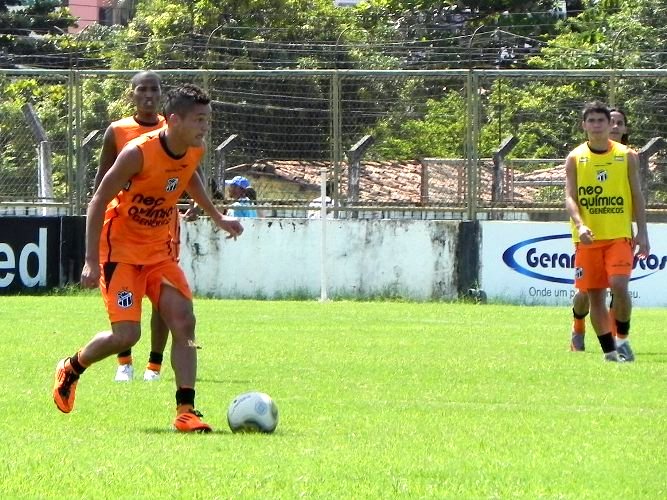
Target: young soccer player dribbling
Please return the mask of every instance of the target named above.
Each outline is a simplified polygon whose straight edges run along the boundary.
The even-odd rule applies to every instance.
[[[103,177],[113,164],[123,147],[131,140],[145,133],[160,129],[165,126],[165,118],[158,113],[161,97],[161,83],[159,75],[151,71],[143,71],[133,76],[130,82],[131,86],[131,96],[135,109],[134,115],[112,122],[105,131],[98,169],[96,174],[94,188],[97,189]],[[169,330],[157,310],[153,308],[151,318],[151,350],[143,378],[147,381],[159,380],[164,352],[169,334]],[[129,349],[117,354],[118,366],[114,380],[120,382],[127,382],[133,379],[132,351]],[[176,243],[178,239],[179,217],[175,212],[172,229],[172,240]],[[176,253],[178,249],[175,243],[175,249]]]
[[[210,98],[195,85],[185,85],[168,93],[165,105],[166,128],[142,136],[128,143],[104,177],[88,207],[86,233],[86,256],[81,278],[81,285],[91,288],[99,285],[113,330],[97,334],[77,353],[60,361],[56,368],[53,398],[58,409],[66,414],[72,411],[79,377],[92,364],[133,346],[140,337],[141,301],[145,294],[156,307],[172,333],[171,363],[175,374],[177,415],[173,427],[182,432],[208,432],[212,428],[201,420],[201,415],[195,408],[195,385],[197,369],[197,354],[195,342],[195,318],[192,305],[192,295],[184,274],[172,254],[169,225],[179,198],[185,190],[222,230],[237,238],[244,230],[238,220],[224,215],[217,210],[208,196],[200,178],[195,171],[204,152],[204,142],[211,113]]]
[[[633,251],[636,246],[638,257],[645,258],[650,250],[647,232],[644,201],[640,188],[637,153],[625,146],[609,140],[610,120],[610,111],[602,102],[592,102],[584,107],[582,126],[587,135],[588,141],[575,148],[568,156],[566,163],[565,205],[571,219],[575,246],[575,286],[580,290],[588,292],[591,321],[607,361],[634,361],[634,355],[628,342],[631,312],[631,301],[628,291],[628,284],[634,258]],[[605,299],[608,287],[613,294],[615,322],[619,338],[614,342]],[[633,217],[637,225],[637,233],[633,238],[632,225]]]

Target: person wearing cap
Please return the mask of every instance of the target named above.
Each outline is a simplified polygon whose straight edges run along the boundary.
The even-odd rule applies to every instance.
[[[228,215],[239,218],[244,217],[257,217],[257,211],[253,208],[249,208],[253,204],[251,199],[248,196],[248,190],[251,189],[249,180],[245,177],[238,175],[230,180],[226,180],[225,183],[229,188],[230,197],[235,200],[232,204],[230,209]]]

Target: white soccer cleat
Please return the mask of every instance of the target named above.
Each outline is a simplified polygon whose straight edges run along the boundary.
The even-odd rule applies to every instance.
[[[133,378],[133,372],[134,372],[132,364],[122,364],[118,366],[117,371],[115,377],[115,382],[131,382]]]
[[[624,358],[620,357],[617,352],[618,351],[612,351],[604,354],[604,358],[603,358],[605,362],[616,362],[621,363],[625,362]]]
[[[143,380],[146,381],[159,381],[161,376],[159,371],[152,370],[148,369],[146,369],[144,373]]]

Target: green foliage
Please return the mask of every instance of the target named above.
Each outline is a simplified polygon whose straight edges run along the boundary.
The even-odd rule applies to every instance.
[[[412,159],[426,156],[445,157],[462,157],[465,131],[465,99],[459,92],[448,92],[441,100],[429,99],[426,103],[426,111],[423,118],[406,120],[402,115],[396,114],[380,121],[379,125],[373,131],[378,143],[374,148],[376,154],[383,159]]]
[[[27,125],[21,107],[27,103],[32,103],[34,109],[47,132],[52,150],[52,169],[54,189],[54,195],[57,201],[65,201],[67,191],[67,150],[68,138],[66,132],[66,125],[68,121],[67,88],[64,83],[56,81],[47,81],[34,79],[0,79],[0,85],[4,98],[0,106],[0,133],[5,143],[0,161],[0,170],[2,177],[1,195],[24,199],[31,199],[37,197],[37,169],[36,140]]]
[[[67,60],[67,55],[60,59],[54,56],[55,48],[50,37],[37,37],[32,35],[58,34],[63,33],[70,27],[75,26],[75,20],[58,0],[34,0],[30,1],[4,1],[0,3],[0,50],[0,67],[11,67],[28,62],[36,66],[50,67],[55,63]],[[6,7],[22,5],[23,8],[10,10]]]
[[[652,0],[631,0],[622,2],[617,0],[609,0],[597,2],[589,2],[589,6],[579,15],[560,22],[558,35],[549,40],[546,46],[537,57],[531,59],[530,66],[536,68],[588,68],[659,67],[665,63],[664,51],[658,50],[667,40],[667,33],[664,29],[667,18],[667,11],[656,7]]]
[[[579,114],[581,105],[572,107],[572,103],[584,103],[582,96],[600,95],[601,90],[596,88],[595,84],[585,79],[567,81],[555,78],[550,80],[536,81],[515,78],[496,80],[482,106],[486,113],[481,135],[480,155],[491,156],[505,138],[511,135],[518,137],[519,142],[512,152],[512,156],[519,158],[547,158],[562,157],[582,139]]]
[[[334,68],[390,69],[432,67],[432,54],[443,54],[452,48],[453,58],[438,60],[439,67],[469,67],[465,56],[473,29],[482,26],[477,38],[496,27],[525,35],[536,51],[540,40],[546,43],[536,56],[510,64],[540,69],[662,67],[667,63],[664,46],[667,41],[667,10],[649,0],[590,0],[582,3],[582,12],[562,20],[547,14],[554,1],[427,1],[379,0],[363,2],[353,8],[335,8],[331,0],[233,0],[221,3],[214,0],[137,0],[136,15],[127,27],[92,27],[79,34],[61,34],[72,22],[53,0],[26,2],[26,10],[10,14],[6,6],[17,2],[0,1],[0,47],[13,47],[0,53],[0,62],[9,65],[17,62],[4,54],[34,54],[38,63],[40,51],[49,51],[60,67],[73,66],[139,70],[147,68],[309,69]],[[481,134],[477,145],[479,156],[490,156],[511,133],[521,139],[512,154],[516,157],[563,157],[581,138],[578,115],[581,104],[594,97],[619,103],[631,116],[631,142],[639,144],[651,137],[664,134],[662,119],[644,96],[667,96],[667,82],[655,79],[617,79],[613,90],[608,82],[556,79],[539,81],[501,78],[482,84],[479,100]],[[465,95],[462,83],[443,91],[425,79],[373,79],[342,82],[343,145],[353,143],[364,133],[372,133],[377,141],[372,154],[387,159],[413,159],[422,156],[463,156],[467,121]],[[16,176],[22,168],[33,169],[34,151],[23,151],[22,137],[10,128],[14,120],[22,121],[20,104],[33,101],[57,147],[54,178],[67,179],[64,153],[69,140],[67,127],[72,121],[64,106],[68,101],[63,81],[46,83],[31,78],[4,87],[7,112],[0,120],[7,131],[2,167]],[[303,103],[304,114],[321,112],[310,124],[318,137],[305,146],[308,151],[289,151],[294,138],[284,127],[287,114],[271,108],[261,117],[276,148],[260,144],[248,156],[262,156],[267,150],[280,157],[320,158],[330,152],[330,118],[319,109],[330,93],[329,81],[324,80],[288,86]],[[131,113],[131,104],[123,98],[126,79],[90,77],[83,82],[82,134],[105,127],[109,121]],[[223,88],[230,95],[266,95],[274,91],[266,81],[241,80]],[[257,134],[257,125],[253,118],[241,117],[215,133]],[[491,52],[510,42],[486,36],[484,43]],[[386,47],[398,41],[416,49],[398,54]],[[41,39],[27,39],[23,31],[29,28],[47,36]]]
[[[531,67],[541,69],[620,68],[663,68],[667,60],[663,47],[667,41],[667,9],[657,8],[655,2],[648,0],[632,0],[626,1],[606,0],[597,2],[589,2],[586,9],[578,16],[568,18],[559,25],[559,34],[547,43],[539,55],[528,61]],[[594,98],[600,98],[621,107],[628,115],[632,124],[631,143],[641,145],[652,137],[664,134],[662,115],[645,98],[649,95],[659,96],[667,94],[667,83],[662,79],[622,79],[617,79],[614,95],[609,90],[591,82],[577,84],[576,89],[561,87],[554,88],[554,95],[558,96],[564,92],[570,95],[570,99],[580,107],[585,102]],[[547,114],[561,103],[545,101],[543,111]]]
[[[561,205],[563,201],[564,197],[564,188],[559,186],[548,186],[540,188],[535,198],[535,202],[547,204],[556,204]]]
[[[139,67],[196,67],[250,69],[275,68],[278,60],[280,67],[321,67],[323,59],[330,60],[331,52],[315,48],[312,53],[305,57],[298,51],[253,51],[253,43],[280,42],[313,42],[334,40],[352,18],[349,10],[335,8],[330,0],[248,1],[233,1],[222,4],[208,0],[193,0],[175,3],[167,0],[139,2],[136,15],[119,40],[126,53],[118,53],[114,59],[114,67],[125,67],[133,61],[140,61]]]

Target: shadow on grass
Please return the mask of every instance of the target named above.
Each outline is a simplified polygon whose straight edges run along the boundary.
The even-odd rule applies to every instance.
[[[638,361],[640,361],[644,358],[650,358],[646,359],[646,363],[655,364],[667,364],[667,353],[653,352],[637,352],[636,355]]]
[[[231,431],[227,430],[214,430],[210,432],[206,433],[183,433],[179,432],[174,429],[170,428],[158,427],[151,427],[143,430],[144,434],[167,435],[171,434],[176,435],[186,434],[213,435],[223,436],[221,435],[232,435]]]
[[[172,428],[156,427],[151,427],[143,429],[143,433],[157,435],[182,435],[189,434],[209,436],[216,436],[220,437],[225,436],[233,436],[256,435],[265,436],[273,438],[278,438],[282,436],[282,432],[266,433],[250,433],[246,434],[242,433],[233,433],[229,430],[216,430],[206,433],[181,433]]]
[[[205,383],[222,384],[227,384],[248,385],[250,382],[250,380],[233,380],[215,379],[201,378],[197,378],[197,382]]]

